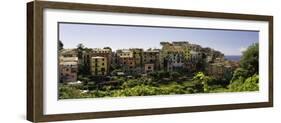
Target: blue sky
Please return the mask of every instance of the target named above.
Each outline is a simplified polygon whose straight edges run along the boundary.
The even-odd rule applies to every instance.
[[[252,44],[259,41],[259,32],[255,31],[228,30],[199,29],[179,28],[142,27],[138,26],[131,26],[109,25],[82,24],[81,24],[59,23],[59,38],[63,43],[65,48],[75,48],[78,43],[83,43],[86,47],[91,48],[102,48],[108,46],[112,48],[113,50],[127,48],[142,48],[146,49],[151,48],[161,48],[160,42],[163,41],[188,41],[188,42],[201,45],[203,47],[209,47],[214,49],[220,51],[226,55],[241,55],[243,50]]]

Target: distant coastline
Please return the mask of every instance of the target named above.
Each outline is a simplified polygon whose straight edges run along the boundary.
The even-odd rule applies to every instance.
[[[227,55],[226,54],[225,59],[232,61],[240,61],[240,60],[242,56],[240,55]]]

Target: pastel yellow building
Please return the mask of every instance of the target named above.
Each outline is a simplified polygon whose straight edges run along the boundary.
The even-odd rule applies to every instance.
[[[94,56],[96,57],[91,57],[91,71],[92,75],[98,76],[96,75],[103,75],[101,76],[107,75],[107,71],[108,65],[107,59],[106,57],[98,56]]]
[[[142,67],[142,63],[143,49],[137,48],[132,48],[130,49],[129,49],[133,54],[134,63],[136,67]]]

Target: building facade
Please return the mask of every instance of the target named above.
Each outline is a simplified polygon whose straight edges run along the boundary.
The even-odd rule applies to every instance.
[[[132,51],[128,49],[121,49],[116,51],[117,62],[118,66],[120,66],[123,72],[127,73],[131,73],[134,72],[134,71],[136,67],[136,62],[134,56],[133,51]]]
[[[78,67],[78,57],[66,57],[60,56],[59,59],[59,67],[60,75],[59,73],[60,82],[64,83],[67,82],[75,82],[77,81]]]
[[[223,64],[225,61],[224,56],[221,52],[214,50],[210,48],[202,48],[200,45],[192,44],[186,41],[179,41],[175,42],[161,42],[161,49],[152,49],[144,50],[140,48],[118,49],[114,53],[110,47],[100,48],[87,48],[80,50],[78,55],[77,49],[61,49],[59,55],[60,59],[60,63],[59,63],[61,75],[61,80],[66,82],[71,81],[76,81],[79,66],[81,66],[82,74],[97,76],[105,76],[117,72],[122,72],[129,75],[147,73],[160,70],[171,71],[176,71],[181,70],[181,72],[187,72],[191,73],[200,70],[206,70],[207,74],[215,73],[216,75],[220,75],[224,73],[225,65]]]
[[[110,71],[110,66],[112,62],[112,52],[111,48],[107,47],[103,48],[96,48],[92,49],[91,56],[92,57],[105,57],[106,59],[106,64],[107,64],[106,68],[106,72],[109,73]]]
[[[59,56],[66,57],[78,57],[78,53],[76,49],[63,49],[59,51]]]
[[[91,57],[91,64],[90,62],[91,70],[91,74],[94,76],[104,76],[108,74],[107,70],[108,68],[108,62],[106,57],[98,56],[94,56],[96,57]]]
[[[186,63],[187,61],[190,57],[190,52],[189,45],[191,45],[187,42],[171,42],[173,43],[165,42],[161,42],[162,47],[161,54],[161,68],[167,71],[172,71],[174,70],[186,68]]]
[[[144,71],[145,73],[149,73],[154,71],[154,65],[156,64],[145,64],[144,67]]]
[[[152,67],[153,69],[154,70],[159,70],[160,68],[160,50],[156,49],[149,49],[151,50],[147,50],[143,52],[143,58],[142,60],[143,66],[154,66]],[[145,73],[146,72],[146,68],[144,68]]]
[[[135,63],[134,62],[135,66],[136,67],[140,68],[143,67],[142,58],[143,60],[143,49],[137,48],[132,48],[128,50],[131,51],[133,55],[133,59]]]

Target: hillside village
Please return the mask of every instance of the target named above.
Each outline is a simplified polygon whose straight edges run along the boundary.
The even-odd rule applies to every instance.
[[[108,83],[112,82],[112,77],[117,76],[123,76],[128,78],[132,78],[136,76],[146,76],[147,74],[159,71],[175,72],[184,73],[184,76],[181,76],[177,79],[186,79],[193,76],[197,72],[201,71],[210,76],[217,78],[223,77],[226,74],[235,70],[239,65],[237,62],[226,60],[223,53],[210,48],[204,48],[199,45],[190,43],[186,41],[178,41],[176,42],[160,42],[161,46],[161,49],[149,49],[145,50],[141,48],[119,49],[112,51],[111,47],[97,48],[86,48],[81,44],[77,48],[69,49],[65,49],[61,48],[59,52],[59,71],[60,73],[59,78],[61,83],[77,82],[78,81],[83,82],[82,78],[86,75],[92,80],[99,83]]]

